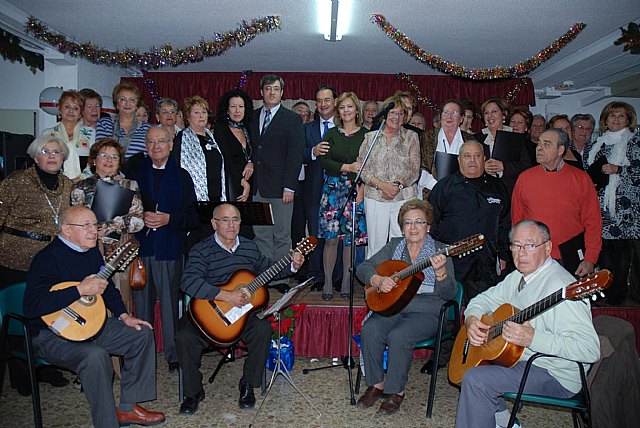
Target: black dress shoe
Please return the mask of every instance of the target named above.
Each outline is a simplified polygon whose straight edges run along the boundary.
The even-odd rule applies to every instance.
[[[420,371],[421,373],[425,373],[431,375],[433,371],[433,360],[429,360],[428,362],[423,365]],[[438,364],[438,369],[442,368],[446,366],[446,364]]]
[[[241,380],[239,384],[240,396],[238,402],[239,407],[242,409],[249,409],[255,406],[256,399],[254,394],[253,387],[243,380]]]
[[[173,362],[168,364],[168,370],[172,373],[178,373],[179,367],[179,362]]]
[[[182,403],[180,407],[179,413],[186,415],[191,415],[197,412],[200,402],[204,400],[205,396],[204,390],[202,390],[196,394],[195,397],[187,397]]]

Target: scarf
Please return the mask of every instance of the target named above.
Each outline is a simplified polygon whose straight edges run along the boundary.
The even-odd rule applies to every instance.
[[[429,266],[422,271],[426,277],[418,289],[417,294],[430,293],[434,293],[435,275],[435,270],[430,266]],[[420,261],[433,255],[436,251],[435,246],[435,242],[431,236],[427,235],[425,242],[421,248],[416,261]],[[395,248],[392,258],[394,260],[404,260],[403,256],[407,247],[406,238],[403,238]],[[407,252],[407,259],[409,257]]]
[[[236,128],[241,129],[245,136],[246,142],[246,149],[242,147],[244,158],[245,158],[245,162],[249,162],[251,159],[252,151],[250,142],[250,136],[246,127],[242,122],[236,122],[228,118],[228,126],[232,128]]]
[[[627,128],[615,132],[609,131],[599,137],[589,153],[588,164],[591,165],[604,146],[610,146],[610,153],[607,157],[608,163],[621,166],[628,166],[630,163],[626,156],[627,146],[628,141],[633,137],[633,133]],[[616,212],[615,208],[617,187],[620,181],[620,174],[611,174],[609,177],[609,183],[605,188],[604,195],[603,210],[609,211],[612,218],[616,218]]]
[[[65,143],[69,150],[69,154],[63,165],[63,174],[69,178],[74,179],[80,175],[82,171],[81,171],[78,152],[77,150],[76,141],[80,138],[81,134],[80,135],[81,126],[79,122],[74,126],[73,136],[71,140],[69,138],[64,124],[60,122],[52,129],[50,135],[60,138]]]
[[[126,155],[130,145],[133,136],[138,127],[137,117],[134,115],[133,123],[129,130],[124,137],[120,137],[120,128],[121,130],[120,121],[120,115],[118,114],[114,123],[113,132],[113,137],[120,145],[124,147],[125,155]]]
[[[209,201],[207,181],[207,170],[206,159],[197,135],[189,126],[183,130],[180,157],[180,166],[189,172],[193,180],[197,199],[199,201]],[[205,147],[206,151],[215,148],[220,154],[222,161],[220,174],[221,186],[221,201],[226,201],[224,157],[210,130],[204,129],[206,135],[210,141]]]

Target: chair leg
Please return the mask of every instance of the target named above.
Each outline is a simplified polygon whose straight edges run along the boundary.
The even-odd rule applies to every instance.
[[[42,428],[42,416],[41,412],[39,388],[36,372],[35,363],[35,359],[32,345],[31,336],[28,325],[23,324],[25,339],[27,358],[28,362],[31,387],[34,417],[35,426],[38,428]]]
[[[357,369],[357,373],[356,377],[355,388],[354,390],[355,394],[359,394],[360,390],[362,376],[362,372],[360,364],[358,364]]]
[[[0,337],[0,397],[3,389],[4,382],[5,368],[8,361],[9,348],[8,337],[8,317],[5,316],[2,322],[2,331]]]
[[[222,358],[216,367],[212,375],[209,377],[208,382],[209,384],[213,383],[217,375],[225,363],[235,361],[235,346],[230,346],[232,347],[227,348]]]

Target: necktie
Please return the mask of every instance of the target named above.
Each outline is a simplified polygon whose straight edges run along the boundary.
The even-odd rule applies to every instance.
[[[518,290],[519,292],[522,291],[522,290],[526,284],[526,282],[524,278],[524,276],[522,276],[518,285]]]
[[[271,119],[271,111],[268,109],[266,109],[265,112],[265,117],[262,130],[262,134],[264,134],[270,123]]]
[[[324,125],[321,137],[323,138],[326,133],[329,129],[329,121],[324,121],[323,124]]]

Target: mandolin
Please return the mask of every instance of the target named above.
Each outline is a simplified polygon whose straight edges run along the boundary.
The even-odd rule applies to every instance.
[[[431,264],[430,258],[426,258],[411,265],[403,260],[388,260],[376,266],[375,270],[378,275],[393,278],[397,285],[388,293],[379,292],[375,286],[365,285],[365,297],[367,305],[371,310],[385,316],[390,316],[399,312],[413,299],[424,279],[423,270]],[[432,255],[457,256],[461,257],[481,248],[485,239],[483,235],[477,234],[448,246],[438,251]]]
[[[58,311],[41,317],[44,322],[54,333],[71,341],[84,341],[92,338],[101,331],[106,319],[106,308],[101,295],[81,297],[70,305]],[[114,272],[127,266],[137,255],[139,248],[138,242],[132,237],[114,250],[105,260],[105,267],[97,273],[97,277],[105,280],[111,277]],[[70,281],[57,284],[50,288],[50,292],[78,285],[80,281]]]
[[[504,304],[499,307],[490,315],[484,315],[481,320],[484,324],[492,326],[488,331],[488,338],[482,346],[472,346],[468,340],[466,326],[462,326],[457,336],[452,352],[449,369],[449,378],[453,383],[460,384],[464,375],[468,369],[480,365],[495,364],[505,367],[512,367],[517,364],[524,352],[525,348],[508,342],[502,337],[503,326],[509,321],[521,324],[545,311],[564,300],[577,300],[588,297],[609,287],[613,280],[611,272],[607,270],[601,270],[570,284],[546,297],[523,310],[519,311],[510,304]]]
[[[290,253],[257,277],[253,272],[246,270],[240,270],[234,273],[226,284],[219,286],[220,290],[231,291],[243,289],[245,293],[251,297],[250,301],[241,308],[235,307],[226,302],[220,301],[194,298],[190,300],[189,309],[190,318],[195,326],[209,341],[218,346],[229,346],[237,341],[245,328],[248,317],[251,313],[264,307],[268,303],[269,297],[268,291],[263,287],[292,262]],[[311,235],[299,243],[294,250],[305,255],[312,251],[317,246],[317,238]]]

